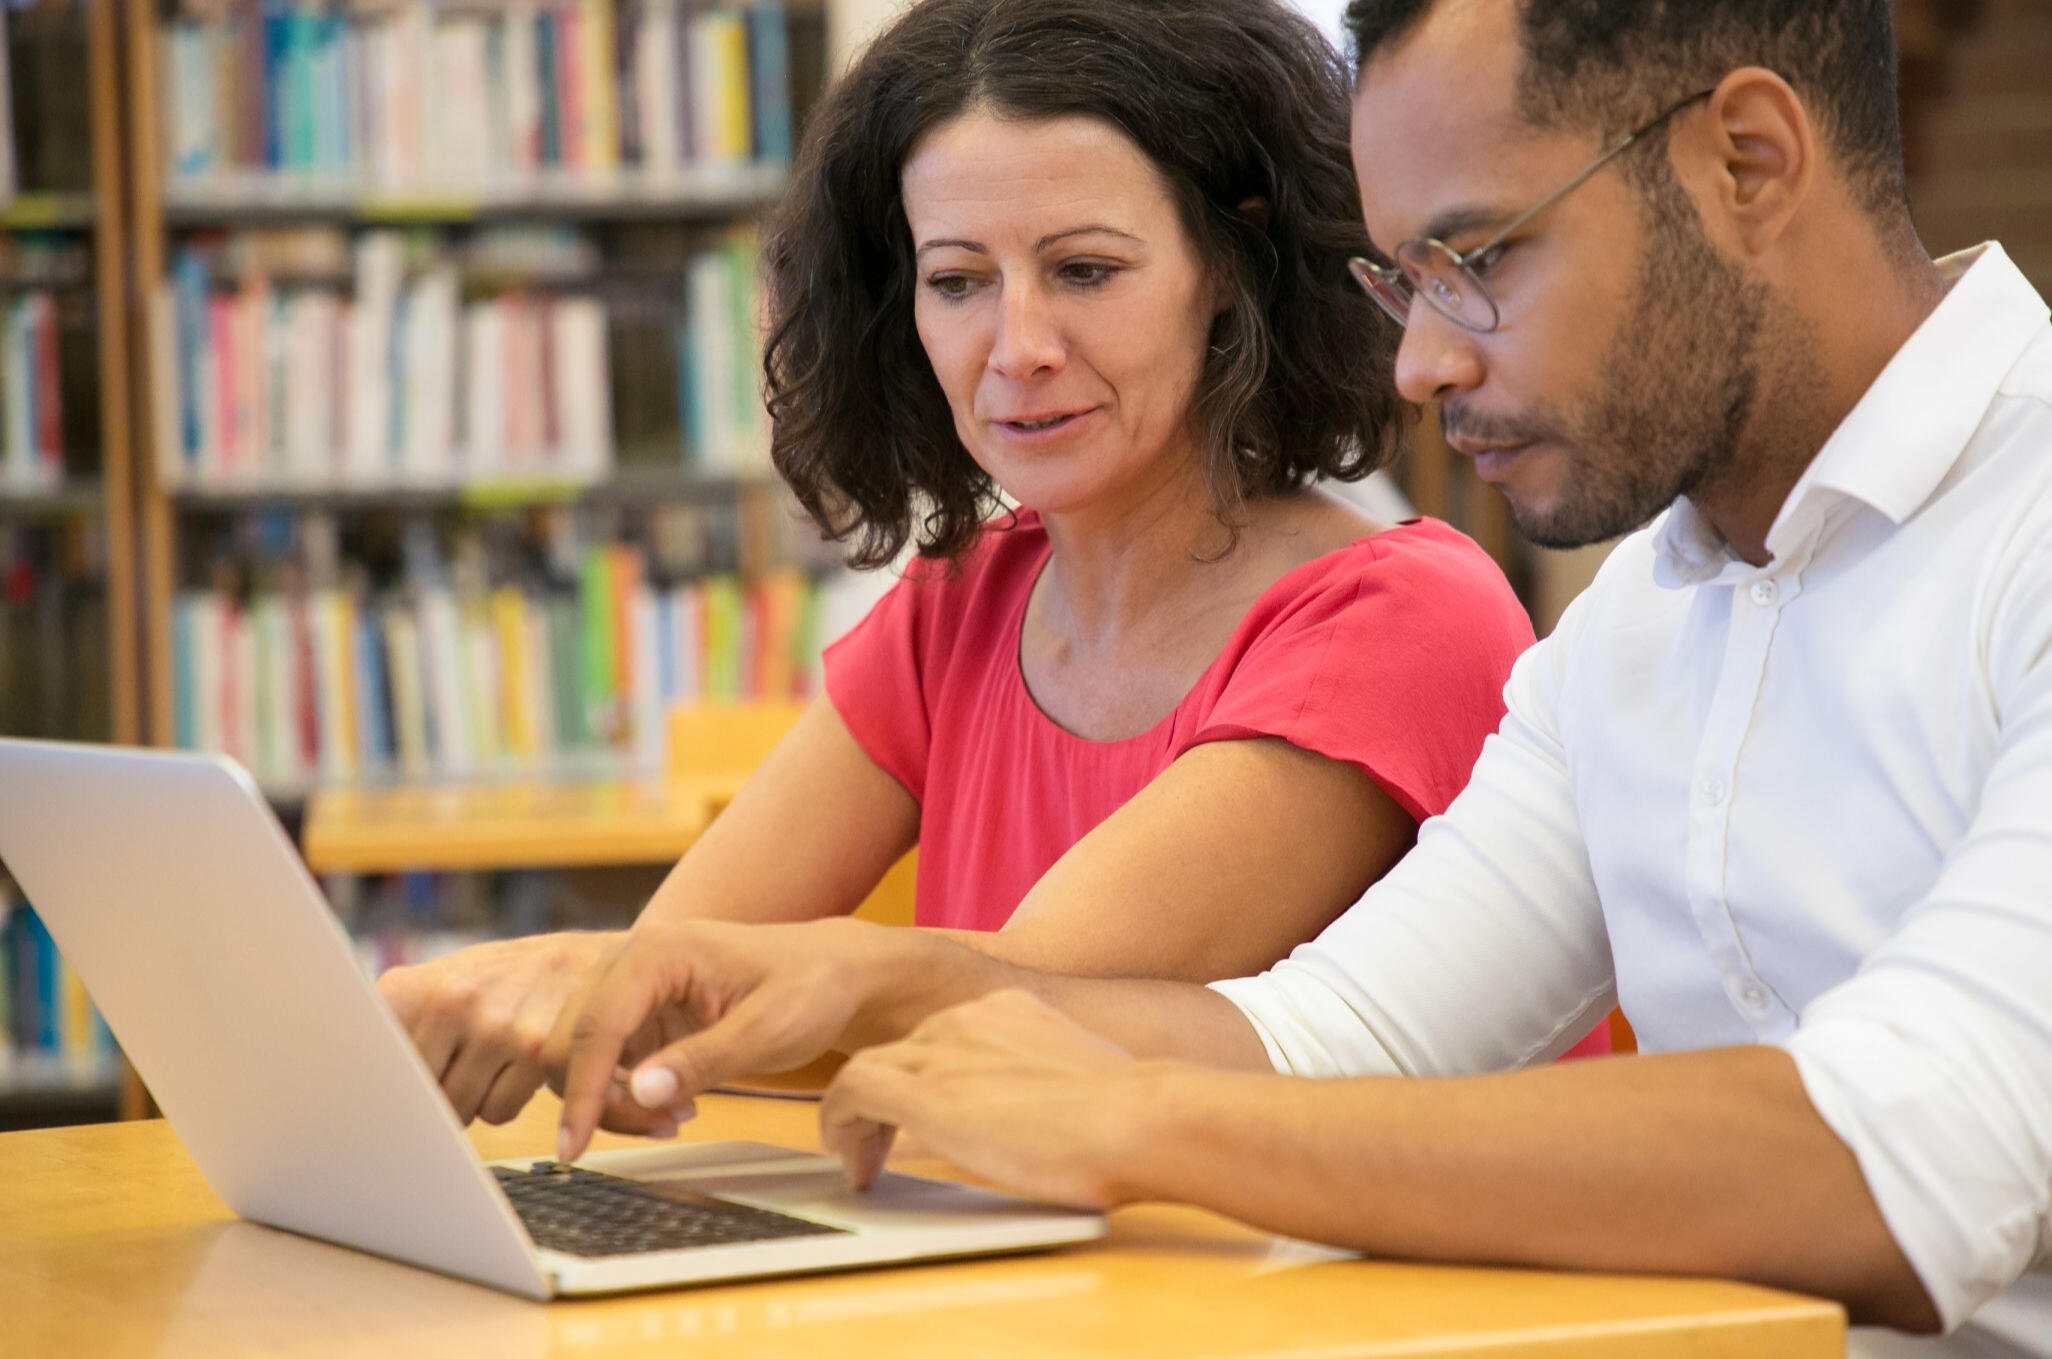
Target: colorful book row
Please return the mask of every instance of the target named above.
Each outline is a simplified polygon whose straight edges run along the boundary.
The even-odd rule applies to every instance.
[[[44,1058],[61,1063],[64,1071],[93,1074],[105,1072],[117,1056],[113,1039],[75,971],[63,957],[39,916],[8,887],[0,887],[0,1023],[4,1023],[4,1045],[11,1060]]]
[[[293,594],[265,591],[244,599],[211,590],[182,592],[174,610],[174,709],[179,745],[233,754],[265,785],[284,790],[366,780],[460,778],[550,771],[581,752],[617,751],[650,768],[661,763],[666,708],[687,701],[799,698],[817,688],[816,587],[796,572],[774,574],[751,586],[724,575],[661,588],[649,583],[641,552],[617,545],[587,551],[577,589],[548,592],[505,586],[489,591],[459,591],[438,580],[374,600],[337,587]]]
[[[660,182],[694,167],[787,162],[792,148],[786,20],[778,0],[701,7],[684,0],[590,0],[486,9],[412,0],[358,12],[342,4],[233,3],[221,19],[181,17],[160,31],[166,158],[173,181],[278,174],[353,182],[369,190],[451,192],[554,174],[602,180],[629,174]]]
[[[51,292],[33,289],[0,304],[0,483],[12,488],[56,485],[63,480],[65,469],[64,405],[57,304]]]
[[[516,281],[486,270],[493,286],[481,296],[461,257],[430,234],[367,230],[349,248],[348,287],[254,269],[223,279],[226,262],[256,255],[231,238],[195,242],[181,249],[154,300],[151,322],[160,472],[167,485],[201,488],[273,483],[364,488],[541,479],[585,482],[605,479],[619,458],[615,431],[623,421],[647,453],[683,468],[725,477],[767,473],[769,428],[757,388],[759,288],[754,234],[742,228],[667,264],[681,279],[670,299],[610,297],[594,285],[575,290]]]
[[[154,316],[157,371],[171,375],[157,420],[167,481],[206,483],[265,478],[312,483],[365,483],[551,473],[596,479],[611,469],[612,448],[605,311],[594,297],[524,290],[464,302],[455,265],[441,260],[409,272],[404,239],[396,232],[368,232],[356,244],[353,292],[327,286],[275,286],[260,273],[231,288],[215,287],[210,250],[191,246],[179,252]]]
[[[60,521],[0,525],[0,733],[48,739],[107,740],[110,734],[110,634],[105,576],[105,528],[92,516],[68,516]]]

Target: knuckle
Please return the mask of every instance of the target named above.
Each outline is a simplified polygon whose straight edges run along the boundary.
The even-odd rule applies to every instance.
[[[546,1052],[551,1030],[533,1022],[524,1020],[511,1026],[509,1044],[516,1060],[529,1065],[539,1062]]]
[[[569,1047],[573,1051],[585,1050],[600,1043],[605,1035],[605,1027],[597,1013],[586,1009],[573,1019],[567,1030]]]
[[[485,990],[476,979],[466,974],[458,973],[444,977],[432,993],[431,1004],[435,1011],[445,1016],[466,1017],[476,1012],[485,1001]]]

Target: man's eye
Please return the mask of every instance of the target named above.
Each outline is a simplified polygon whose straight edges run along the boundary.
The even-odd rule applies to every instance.
[[[1493,245],[1473,256],[1468,262],[1468,266],[1478,277],[1486,277],[1498,267],[1509,247],[1508,242]]]

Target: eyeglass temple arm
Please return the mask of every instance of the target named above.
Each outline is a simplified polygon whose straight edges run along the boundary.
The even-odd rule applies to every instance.
[[[1462,268],[1502,242],[1518,229],[1586,181],[1645,136],[1688,105],[1715,93],[1715,86],[1699,91],[1669,106],[1594,160],[1554,191],[1520,214],[1486,241],[1456,258]]]

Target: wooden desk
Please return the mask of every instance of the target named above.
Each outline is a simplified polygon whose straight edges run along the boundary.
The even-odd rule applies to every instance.
[[[1353,1260],[1257,1233],[1197,1210],[1152,1206],[1119,1211],[1105,1243],[1042,1254],[542,1305],[230,1218],[161,1121],[0,1134],[0,1354],[30,1356],[414,1356],[822,1356],[944,1357],[1118,1355],[1137,1359],[1450,1355],[1598,1359],[1638,1356],[1820,1358],[1843,1354],[1843,1316],[1833,1305],[1734,1283],[1413,1266]],[[816,1147],[812,1104],[711,1096],[686,1136],[745,1137]],[[473,1139],[487,1156],[541,1154],[552,1140],[554,1103],[544,1098],[508,1129],[476,1129]],[[909,1161],[906,1170],[945,1174],[936,1163]]]

